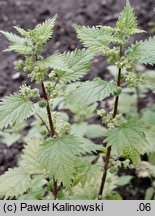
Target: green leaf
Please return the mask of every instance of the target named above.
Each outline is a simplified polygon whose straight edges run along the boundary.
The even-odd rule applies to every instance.
[[[138,28],[137,18],[136,18],[134,10],[131,6],[128,0],[126,2],[126,5],[121,14],[116,24],[116,25],[119,30],[124,32],[125,34],[130,35],[134,35],[134,34],[143,32],[145,32],[139,29]]]
[[[85,49],[80,50],[76,49],[75,51],[69,52],[64,53],[65,61],[67,65],[70,70],[66,70],[66,72],[63,68],[64,73],[58,72],[63,81],[67,82],[76,81],[78,80],[88,73],[90,69],[91,63],[92,58],[93,60],[94,55],[91,54],[89,50],[85,50]]]
[[[35,35],[38,40],[42,41],[46,42],[45,41],[49,40],[52,36],[55,24],[57,17],[57,15],[55,15],[52,19],[44,20],[46,21],[42,23],[37,25],[34,29],[33,32],[35,32]]]
[[[116,184],[119,186],[123,186],[129,184],[133,177],[134,176],[127,175],[126,176],[122,176],[118,178]]]
[[[4,143],[8,146],[10,146],[19,140],[21,136],[20,135],[20,134],[15,133],[11,133],[4,131],[5,132],[1,131],[0,132],[0,141]]]
[[[18,53],[19,54],[27,55],[32,54],[32,46],[31,48],[28,44],[24,45],[16,44],[15,45],[11,45],[6,49],[3,51],[7,52],[14,51]]]
[[[20,54],[30,54],[32,52],[31,41],[27,38],[23,38],[15,34],[7,32],[1,31],[0,31],[9,41],[10,42],[10,46],[6,49],[3,51],[15,51]]]
[[[80,146],[82,150],[82,152],[83,154],[88,153],[90,153],[100,151],[104,148],[103,147],[102,145],[95,144],[89,139],[82,137],[78,137],[79,142],[81,142]]]
[[[80,161],[79,165],[78,163],[76,170],[77,168],[77,175],[74,180],[74,186],[80,182],[83,188],[85,186],[86,182],[89,183],[90,183],[92,178],[95,176],[99,176],[101,174],[102,170],[102,165],[98,163],[93,165],[94,164],[91,164],[88,160],[84,159],[85,160]]]
[[[140,154],[143,154],[146,146],[148,143],[145,136],[145,132],[144,123],[136,119],[129,119],[127,122],[122,124],[119,128],[115,128],[110,130],[107,132],[107,136],[105,142],[109,143],[108,144],[107,147],[112,145],[112,149],[116,150],[118,156],[122,156],[126,158],[130,158],[135,165],[140,159]]]
[[[76,29],[77,36],[80,40],[83,43],[84,47],[89,48],[89,49],[93,54],[102,53],[105,48],[106,47],[112,42],[114,41],[114,37],[112,36],[112,32],[108,31],[106,28],[102,27],[88,27],[77,25],[75,25],[75,31]]]
[[[21,123],[21,122],[29,117],[34,114],[33,105],[28,99],[23,97],[23,96],[16,94],[5,97],[0,103],[0,129],[2,129],[6,127],[11,126],[15,124]]]
[[[36,138],[31,138],[33,139],[27,140],[27,143],[29,144],[26,144],[22,155],[19,163],[22,168],[30,175],[39,175],[44,173],[44,170],[38,158],[38,156],[40,148],[40,140]]]
[[[106,130],[104,127],[98,124],[92,124],[88,125],[84,134],[84,136],[88,137],[86,138],[92,138],[90,139],[95,138],[96,138],[105,136]]]
[[[9,41],[11,44],[19,44],[23,45],[24,44],[26,40],[23,38],[17,35],[10,32],[0,31]]]
[[[81,137],[83,137],[85,133],[87,127],[87,123],[86,122],[82,122],[78,124],[76,124],[76,123],[71,125],[71,134]]]
[[[59,54],[57,53],[55,54],[54,54],[50,56],[43,61],[37,61],[36,64],[38,66],[42,66],[48,68],[50,68],[63,71],[64,70],[66,71],[70,69],[68,68],[66,63],[65,62],[65,58],[63,54]]]
[[[74,103],[79,104],[77,103],[89,104],[93,103],[97,101],[101,101],[107,97],[111,94],[118,89],[113,83],[105,81],[99,78],[96,78],[92,81],[88,81],[84,83],[83,83],[67,97],[65,101],[66,104]]]
[[[154,193],[154,188],[153,187],[149,187],[149,189],[148,187],[145,193],[145,200],[152,200]]]
[[[66,135],[66,136],[46,141],[42,144],[39,155],[39,160],[46,170],[48,175],[51,177],[51,176],[60,183],[63,182],[64,185],[68,188],[70,188],[72,178],[75,171],[75,162],[77,158],[83,150],[82,149],[79,145],[78,139],[70,135]]]
[[[15,197],[16,198],[20,195],[21,195],[29,189],[31,184],[31,179],[29,175],[21,168],[20,167],[18,168],[10,169],[1,176],[0,177],[0,198],[6,197],[4,198],[6,199],[10,198],[11,199]]]
[[[119,193],[115,191],[109,191],[109,194],[104,198],[107,200],[122,200],[123,199]]]
[[[28,32],[22,28],[15,26],[14,27],[18,32],[21,36],[25,37],[29,35],[29,32]]]
[[[77,124],[73,124],[71,128],[71,133],[81,137],[86,136],[84,137],[90,138],[94,138],[103,137],[105,135],[106,129],[102,126],[98,124],[88,124],[85,122],[84,122]]]
[[[29,191],[27,192],[29,193],[24,194],[19,197],[18,196],[18,200],[39,200],[43,199],[43,198],[45,191],[45,189],[47,188],[43,187],[47,182],[44,178],[43,176],[39,176],[35,177],[34,179],[32,179],[31,183],[31,187]]]
[[[142,41],[137,42],[128,49],[126,53],[127,54],[127,58],[132,61],[135,61],[136,63],[143,64],[148,64],[152,65],[155,64],[155,57],[154,59],[155,53],[155,36],[153,37],[151,39],[151,36],[148,40]]]

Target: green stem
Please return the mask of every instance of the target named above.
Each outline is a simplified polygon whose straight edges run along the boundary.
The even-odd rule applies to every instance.
[[[110,145],[107,149],[106,158],[105,156],[104,170],[102,178],[100,187],[98,197],[99,201],[100,200],[102,199],[102,195],[104,188],[106,180],[108,168],[109,168],[109,164],[111,152],[111,147]],[[115,118],[117,114],[118,109],[118,105],[119,97],[118,95],[115,99],[114,108],[113,114],[113,118]],[[117,86],[120,87],[121,85],[121,70],[123,69],[119,68],[118,71]],[[121,58],[123,54],[123,48],[121,44],[120,46],[120,56],[119,54],[120,58]]]

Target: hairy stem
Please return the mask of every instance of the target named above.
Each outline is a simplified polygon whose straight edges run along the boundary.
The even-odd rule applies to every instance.
[[[46,107],[48,118],[50,129],[50,136],[54,137],[53,136],[55,135],[55,131],[53,122],[50,108],[48,96],[43,82],[41,84],[42,89],[43,97],[46,101],[47,104]]]
[[[108,168],[109,168],[109,163],[111,152],[111,147],[110,145],[107,149],[106,158],[105,156],[104,170],[102,178],[100,187],[98,197],[99,200],[102,199],[102,195],[104,188],[106,180]],[[113,118],[115,118],[117,114],[118,108],[118,106],[119,96],[116,96],[114,104]],[[119,68],[118,71],[117,86],[120,87],[121,85],[121,70],[123,69]],[[121,44],[120,46],[120,58],[121,58],[123,54],[123,49]]]

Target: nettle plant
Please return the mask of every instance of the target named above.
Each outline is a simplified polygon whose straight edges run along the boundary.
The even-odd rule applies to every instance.
[[[148,78],[143,74],[136,72],[136,64],[148,64],[153,65],[155,62],[155,39],[154,37],[144,41],[138,41],[130,46],[129,38],[135,34],[144,33],[138,27],[137,19],[135,15],[134,10],[130,5],[129,1],[126,1],[126,5],[119,17],[115,27],[105,26],[87,27],[78,25],[74,26],[78,37],[82,42],[85,48],[81,50],[76,49],[75,51],[62,53],[56,53],[47,57],[43,57],[42,51],[45,46],[47,41],[52,37],[56,16],[52,19],[47,20],[43,23],[38,25],[32,30],[25,30],[15,26],[20,36],[12,33],[0,31],[6,36],[10,43],[10,47],[4,51],[14,51],[24,57],[14,63],[16,70],[24,70],[33,83],[35,82],[36,88],[24,85],[21,86],[19,92],[4,98],[0,103],[0,129],[3,129],[0,135],[10,144],[12,144],[11,139],[7,140],[7,134],[12,135],[16,132],[16,137],[14,137],[14,142],[19,139],[26,144],[19,162],[18,167],[9,170],[0,177],[0,197],[7,199],[112,199],[121,199],[120,195],[113,190],[118,185],[126,184],[131,180],[131,176],[118,177],[117,172],[121,166],[128,167],[130,163],[135,165],[140,161],[141,155],[146,152],[149,145],[147,138],[147,133],[148,125],[143,123],[146,121],[138,114],[130,115],[131,113],[118,113],[120,98],[126,88],[137,88],[139,84],[148,83]],[[108,63],[114,65],[117,70],[114,74],[114,79],[110,81],[106,81],[98,77],[94,78],[92,81],[80,82],[80,79],[90,71],[91,64],[95,55],[102,55],[108,58]],[[23,121],[30,117],[32,115],[34,119],[26,136],[20,135],[23,128]],[[100,103],[111,95],[115,99],[111,108],[101,108]],[[95,113],[100,116],[103,124],[102,126],[98,124],[88,124],[87,118],[93,117]],[[100,137],[103,143],[94,144],[94,138]],[[12,129],[4,129],[9,126]],[[72,112],[71,120],[69,117]]]

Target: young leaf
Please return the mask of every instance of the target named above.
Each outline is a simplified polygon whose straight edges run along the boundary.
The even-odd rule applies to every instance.
[[[63,54],[59,54],[58,53],[54,54],[48,57],[43,61],[37,61],[36,64],[38,66],[43,66],[47,68],[50,68],[63,71],[63,70],[65,71],[69,70],[69,69],[66,63],[65,62],[65,58]]]
[[[22,28],[15,26],[14,27],[21,36],[25,37],[29,35],[29,32],[28,32]]]
[[[128,0],[126,1],[126,5],[119,18],[117,23],[116,24],[117,28],[121,31],[125,32],[128,35],[135,35],[133,34],[144,32],[144,31],[138,29],[138,25],[136,16],[135,15],[134,9],[131,6]]]
[[[10,169],[1,176],[0,177],[0,198],[6,197],[4,198],[6,199],[10,198],[11,199],[15,197],[16,198],[20,195],[21,195],[29,189],[31,184],[31,179],[29,175],[21,168],[20,167],[18,168]]]
[[[52,19],[44,20],[46,21],[42,23],[37,25],[34,29],[33,31],[35,32],[36,38],[40,41],[46,41],[52,37],[53,32],[55,23],[57,16],[56,14]]]
[[[66,82],[76,81],[78,80],[88,73],[89,69],[90,71],[91,62],[90,62],[94,56],[89,50],[85,50],[85,49],[80,50],[76,49],[75,51],[70,52],[66,52],[64,55],[66,64],[67,64],[69,70],[64,72],[60,77]]]
[[[5,37],[9,40],[10,44],[8,48],[3,51],[15,51],[20,54],[30,54],[32,52],[31,41],[27,38],[23,38],[15,34],[7,32],[1,31],[0,32],[5,36],[7,36]]]
[[[148,64],[152,65],[155,64],[155,57],[154,59],[155,53],[155,36],[153,37],[151,39],[151,36],[148,40],[137,42],[133,45],[132,46],[132,47],[127,50],[126,55],[127,53],[127,58],[132,61],[135,61],[136,63],[143,64]]]
[[[2,129],[6,127],[11,126],[14,124],[16,124],[21,123],[21,122],[29,117],[34,114],[33,105],[28,99],[18,94],[14,94],[6,97],[0,103],[0,129]]]
[[[25,43],[25,39],[17,35],[10,32],[0,31],[9,41],[12,45],[15,44],[19,44],[23,45]]]
[[[134,164],[136,164],[140,159],[140,154],[143,154],[145,149],[145,147],[148,143],[145,137],[145,132],[144,134],[145,129],[142,122],[134,119],[129,119],[127,122],[122,124],[119,128],[115,128],[108,131],[107,133],[105,142],[109,143],[108,144],[107,146],[112,146],[112,147],[118,154],[120,156],[126,157],[131,159]]]
[[[77,25],[76,24],[75,28],[77,35],[77,36],[80,40],[83,43],[84,47],[89,48],[90,51],[95,54],[99,53],[103,53],[102,52],[114,39],[111,32],[104,28],[98,27],[88,27]]]
[[[89,104],[93,103],[97,101],[101,101],[112,94],[118,89],[115,85],[115,84],[105,81],[99,78],[96,78],[92,81],[88,81],[84,83],[83,83],[67,97],[65,103],[67,104],[74,103],[79,104],[77,103]]]

